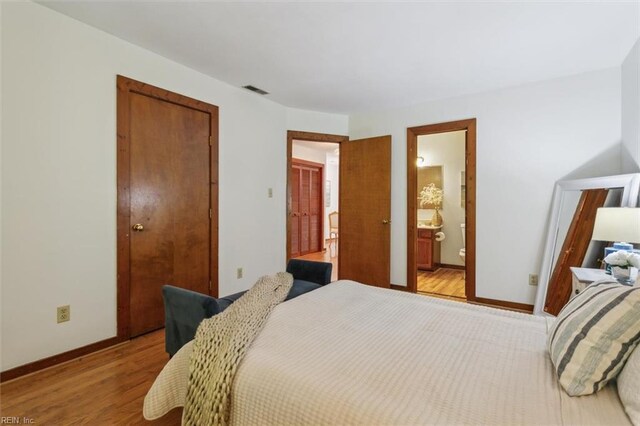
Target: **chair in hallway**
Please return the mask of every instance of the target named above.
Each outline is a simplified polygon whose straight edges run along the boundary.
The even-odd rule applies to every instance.
[[[339,214],[336,210],[328,215],[329,219],[329,224],[330,238],[334,243],[336,242],[338,238],[339,226]],[[334,236],[335,234],[335,238],[334,240]]]

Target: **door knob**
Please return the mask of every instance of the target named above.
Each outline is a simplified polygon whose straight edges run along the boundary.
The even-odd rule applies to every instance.
[[[382,224],[386,225],[391,223],[391,220],[385,219],[383,219],[382,222]]]
[[[132,229],[137,232],[140,232],[144,230],[144,226],[142,224],[138,223],[132,226]]]

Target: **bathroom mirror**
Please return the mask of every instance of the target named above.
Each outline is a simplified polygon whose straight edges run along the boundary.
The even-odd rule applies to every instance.
[[[423,206],[420,205],[420,193],[422,189],[432,183],[434,184],[436,188],[443,189],[443,165],[438,165],[436,166],[419,166],[417,171],[418,195],[418,205],[420,209],[432,209],[435,207],[431,204],[427,204]]]
[[[638,193],[640,185],[640,173],[614,176],[561,181],[556,184],[553,196],[550,221],[539,279],[539,284],[533,313],[540,315],[556,315],[569,299],[571,290],[571,273],[569,268],[573,266],[594,268],[598,268],[602,257],[603,248],[606,243],[591,241],[591,237],[596,208],[605,206],[609,207],[618,206],[635,207],[638,202]]]

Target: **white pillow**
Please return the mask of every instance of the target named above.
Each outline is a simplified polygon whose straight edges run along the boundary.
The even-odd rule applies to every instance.
[[[619,375],[617,379],[618,393],[627,414],[634,425],[640,426],[640,350],[636,347]]]

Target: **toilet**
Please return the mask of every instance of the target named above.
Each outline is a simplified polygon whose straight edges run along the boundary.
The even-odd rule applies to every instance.
[[[464,264],[465,260],[465,256],[466,252],[465,253],[466,241],[466,225],[467,224],[463,223],[460,225],[461,229],[463,244],[463,248],[460,249],[459,254]]]

